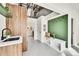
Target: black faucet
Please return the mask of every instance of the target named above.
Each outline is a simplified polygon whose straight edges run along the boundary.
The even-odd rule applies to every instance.
[[[4,28],[2,31],[2,35],[1,40],[3,40],[7,37],[4,37],[4,34],[3,34],[5,30],[9,30],[10,35],[11,34],[11,30],[8,28]]]

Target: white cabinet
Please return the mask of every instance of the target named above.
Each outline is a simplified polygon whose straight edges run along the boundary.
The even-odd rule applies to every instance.
[[[66,45],[66,41],[65,41],[55,38],[49,37],[51,38],[47,38],[47,40],[46,44],[47,44],[51,47],[58,51],[62,51],[65,50],[66,46],[65,48]]]

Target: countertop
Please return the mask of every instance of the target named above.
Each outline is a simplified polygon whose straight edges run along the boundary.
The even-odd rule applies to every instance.
[[[0,39],[0,47],[11,45],[15,44],[19,44],[22,43],[22,37],[20,36],[10,36],[12,37],[16,38],[14,37],[21,37],[19,38],[21,39],[12,41],[2,42]]]

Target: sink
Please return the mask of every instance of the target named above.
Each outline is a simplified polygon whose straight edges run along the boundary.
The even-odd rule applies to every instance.
[[[9,36],[11,37],[7,37],[3,40],[0,40],[0,47],[8,46],[11,45],[18,44],[22,43],[22,36]]]
[[[3,41],[3,42],[12,41],[19,40],[21,38],[19,37],[10,37],[12,38],[7,38],[4,40]]]

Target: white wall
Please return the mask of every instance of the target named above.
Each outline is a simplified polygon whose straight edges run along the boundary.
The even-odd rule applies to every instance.
[[[27,27],[32,27],[32,30],[27,30],[28,34],[27,35],[32,35],[32,31],[34,31],[34,40],[38,40],[38,31],[37,20],[39,19],[32,18],[28,18],[27,23]],[[30,36],[28,36],[28,37],[29,37]]]
[[[41,26],[42,22],[41,24],[42,17],[39,17],[37,20],[37,30],[38,40],[42,41],[41,40],[41,28],[42,30]]]
[[[35,20],[34,27],[34,40],[38,40],[38,35],[37,32],[38,34],[37,30],[38,26],[37,28],[37,20]]]
[[[27,38],[29,39],[29,36],[32,36],[32,31],[34,31],[34,40],[37,40],[37,19],[34,18],[29,18],[28,16],[26,24],[27,24],[27,26],[29,29],[27,29],[28,34],[27,35],[28,37]],[[29,40],[28,40],[29,41]]]
[[[32,27],[32,30],[34,30],[34,26],[33,26],[35,22],[37,19],[33,18],[29,18],[28,16],[27,20],[28,18],[27,22],[27,26]]]
[[[34,40],[40,40],[43,44],[44,40],[45,36],[44,38],[45,35],[45,32],[47,31],[43,31],[43,25],[47,22],[44,21],[45,19],[44,20],[45,16],[40,16],[40,17],[36,19],[34,25],[35,23],[34,28]]]
[[[44,25],[46,25],[45,16],[41,16],[40,18],[41,22],[41,42],[43,43],[45,40],[45,33],[47,30],[48,29],[44,28]]]
[[[42,6],[49,9],[62,14],[68,14],[74,19],[73,23],[74,22],[73,24],[74,28],[73,26],[74,30],[73,28],[74,33],[73,37],[74,41],[74,45],[75,44],[79,43],[79,11],[74,8],[67,3],[66,4],[64,3],[46,3],[48,4],[44,3],[39,3],[38,5]]]
[[[1,15],[0,16],[0,38],[1,40],[2,30],[3,29],[4,29],[6,25],[5,22],[5,17]]]

